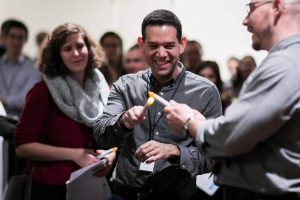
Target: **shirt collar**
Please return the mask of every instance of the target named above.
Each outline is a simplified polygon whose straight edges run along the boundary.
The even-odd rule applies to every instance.
[[[25,60],[25,56],[23,55],[19,55],[16,60],[9,59],[5,53],[2,58],[3,58],[3,60],[5,63],[10,62],[14,62],[21,63]]]
[[[179,74],[175,77],[172,77],[168,82],[163,84],[159,84],[155,79],[151,71],[151,68],[148,69],[150,69],[150,73],[149,80],[151,84],[159,88],[164,87],[172,87],[178,84],[186,72],[186,70],[182,63],[180,62],[178,62],[178,64],[181,70]]]
[[[273,45],[269,52],[269,53],[274,52],[278,50],[283,49],[291,45],[296,43],[300,43],[300,36],[299,34],[297,35],[291,36],[284,39],[277,43],[278,44]]]

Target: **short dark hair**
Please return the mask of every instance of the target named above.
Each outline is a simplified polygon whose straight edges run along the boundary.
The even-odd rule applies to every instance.
[[[7,36],[10,30],[15,27],[21,29],[23,29],[25,33],[25,38],[27,41],[28,35],[28,29],[24,23],[20,21],[13,19],[9,19],[5,21],[4,21],[1,26],[1,34],[5,36]]]
[[[100,67],[103,61],[104,54],[101,49],[99,45],[94,42],[83,28],[79,25],[71,23],[66,23],[61,25],[54,29],[48,42],[46,46],[43,50],[41,60],[41,69],[43,73],[51,77],[61,76],[64,77],[70,73],[69,69],[65,65],[60,55],[60,51],[65,42],[67,37],[73,34],[77,33],[81,34],[88,49],[89,54],[88,57],[88,61],[86,71],[88,75],[92,75],[92,69]]]
[[[48,36],[48,32],[44,31],[40,31],[42,32],[37,33],[35,40],[36,38],[36,44],[40,46],[45,38]]]
[[[159,26],[166,25],[170,25],[176,28],[177,33],[176,37],[177,36],[178,41],[180,41],[182,36],[182,26],[180,21],[178,17],[172,12],[168,10],[163,9],[160,9],[153,11],[147,15],[144,19],[142,23],[142,36],[144,41],[146,37],[146,34],[145,30],[148,25],[161,25]]]

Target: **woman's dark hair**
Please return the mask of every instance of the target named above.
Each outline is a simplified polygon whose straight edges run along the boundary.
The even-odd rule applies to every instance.
[[[42,52],[41,62],[40,66],[43,73],[48,76],[53,77],[60,76],[64,77],[70,73],[69,69],[65,65],[60,55],[61,48],[65,43],[67,37],[73,34],[77,33],[81,34],[87,47],[88,51],[88,61],[86,70],[86,74],[90,76],[92,73],[93,68],[99,68],[103,61],[103,54],[102,50],[99,45],[92,40],[88,35],[86,31],[79,25],[71,23],[65,23],[55,28],[50,37],[48,42],[46,46]]]
[[[148,14],[144,19],[142,23],[142,36],[144,41],[146,37],[146,27],[149,25],[160,25],[160,26],[165,25],[169,25],[174,26],[177,32],[177,37],[178,41],[180,41],[182,36],[182,26],[180,21],[178,17],[172,12],[168,10],[160,9],[158,10],[156,10]]]
[[[199,74],[201,70],[205,69],[203,68],[208,68],[212,69],[212,70],[214,73],[216,77],[216,82],[215,84],[220,94],[222,92],[223,88],[223,82],[221,78],[220,73],[219,65],[214,61],[202,61],[197,70],[197,74]]]

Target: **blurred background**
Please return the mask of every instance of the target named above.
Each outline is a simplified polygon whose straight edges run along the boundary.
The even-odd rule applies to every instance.
[[[37,52],[35,41],[35,35],[41,31],[51,31],[58,25],[67,22],[74,22],[80,24],[98,41],[102,34],[108,31],[115,31],[123,38],[124,52],[137,41],[137,37],[141,35],[141,24],[143,19],[147,14],[155,9],[163,8],[173,11],[181,20],[183,27],[183,33],[190,40],[196,40],[200,42],[203,48],[203,60],[214,60],[219,63],[221,70],[221,75],[224,80],[229,79],[229,74],[226,62],[229,57],[234,56],[240,58],[246,55],[253,55],[258,65],[262,60],[267,52],[254,52],[251,47],[251,37],[246,28],[242,25],[242,21],[246,15],[246,6],[247,0],[174,0],[0,0],[0,23],[9,18],[15,18],[24,22],[29,27],[29,39],[24,50],[27,55],[31,57],[35,56]]]

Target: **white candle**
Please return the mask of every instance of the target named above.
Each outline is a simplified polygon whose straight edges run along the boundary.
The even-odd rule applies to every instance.
[[[144,115],[149,107],[153,104],[155,100],[154,97],[149,97],[145,105],[144,106],[143,111],[142,109],[142,114],[140,115]]]
[[[169,102],[158,95],[150,91],[148,93],[150,97],[154,97],[156,101],[157,101],[163,105],[166,106],[171,106],[171,104]]]

